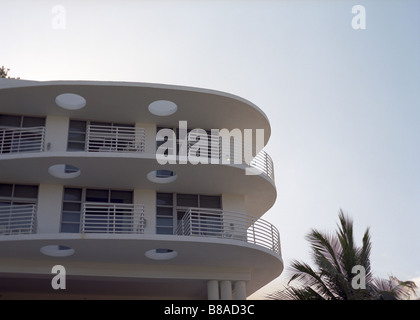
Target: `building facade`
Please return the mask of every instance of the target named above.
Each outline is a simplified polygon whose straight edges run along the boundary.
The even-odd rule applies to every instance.
[[[83,81],[59,81],[43,82],[7,79],[0,79],[0,294],[3,299],[81,299],[114,298],[130,299],[244,299],[281,274],[283,267],[278,229],[260,217],[272,207],[277,197],[272,160],[262,148],[267,144],[271,131],[269,121],[259,108],[242,98],[221,92],[187,87],[138,83]],[[54,266],[62,266],[65,271],[65,288],[54,288]]]

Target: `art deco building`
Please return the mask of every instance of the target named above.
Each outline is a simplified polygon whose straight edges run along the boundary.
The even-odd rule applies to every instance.
[[[96,299],[100,298],[149,299],[244,299],[279,275],[283,270],[278,229],[260,217],[272,207],[276,199],[273,165],[270,157],[262,150],[254,150],[258,130],[264,133],[263,146],[270,138],[270,124],[264,113],[252,103],[234,95],[205,89],[154,84],[86,81],[57,81],[43,82],[8,79],[0,79],[0,296],[4,299]],[[240,147],[253,151],[252,161],[231,159],[239,146],[231,138],[230,152],[222,148],[221,138],[210,129],[244,133],[246,129],[253,131],[253,143],[243,135]],[[58,264],[65,268],[65,289],[54,289],[52,268]],[[208,163],[194,163],[182,154],[191,155],[193,150],[200,159],[209,159]],[[162,157],[174,160],[162,165],[157,159],[157,150],[164,150]],[[174,133],[161,140],[156,135],[165,128]],[[207,143],[208,147],[197,150],[198,142]],[[196,132],[208,133],[205,139]],[[180,122],[188,128],[180,128]]]

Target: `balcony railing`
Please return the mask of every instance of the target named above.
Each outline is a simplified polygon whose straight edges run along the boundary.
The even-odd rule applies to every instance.
[[[131,127],[111,126],[91,125],[87,127],[86,147],[86,151],[91,152],[145,152],[145,128],[139,128]]]
[[[268,176],[274,181],[274,166],[271,158],[263,149],[254,157],[251,156],[255,153],[252,145],[241,142],[238,146],[234,143],[232,146],[230,139],[227,146],[223,146],[222,137],[214,134],[207,134],[207,146],[208,144],[207,153],[208,163],[215,163],[228,164],[246,164],[251,170],[247,173],[254,175],[262,173]],[[188,139],[186,151],[188,155],[191,148],[200,138],[202,133],[191,131],[188,135]],[[179,147],[184,141],[177,139],[178,149],[178,155],[180,151]],[[251,161],[247,160],[244,154],[248,154]],[[228,149],[226,151],[222,148]]]
[[[258,245],[269,249],[280,255],[280,237],[277,228],[268,222],[262,219],[256,219],[255,217],[235,212],[225,211],[217,209],[189,208],[175,230],[175,235],[191,236],[210,237],[223,238],[239,240]]]
[[[13,204],[15,205],[0,206],[0,234],[4,235],[21,234],[31,234],[36,232],[36,204]]]
[[[32,127],[28,128],[0,128],[0,154],[10,153],[27,152],[42,152],[44,149],[45,127]]]
[[[144,233],[145,224],[144,213],[144,206],[135,204],[105,203],[84,203],[82,210],[81,233],[107,233],[120,234],[124,233],[129,234],[139,234]]]
[[[273,162],[270,156],[263,150],[262,149],[250,163],[249,166],[258,170],[262,172],[266,175],[269,176],[274,182],[274,169]]]

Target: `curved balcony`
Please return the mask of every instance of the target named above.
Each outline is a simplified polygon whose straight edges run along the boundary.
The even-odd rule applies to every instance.
[[[80,151],[91,152],[108,152],[145,154],[146,144],[146,132],[144,128],[125,127],[113,126],[87,125],[86,136],[81,140],[73,140],[70,134],[69,143],[79,143],[82,148]],[[270,178],[274,183],[274,168],[272,159],[266,152],[262,150],[250,161],[246,161],[243,156],[247,152],[250,154],[252,147],[248,145],[234,146],[226,152],[222,152],[222,148],[221,137],[210,135],[208,139],[209,147],[209,152],[205,157],[208,162],[214,164],[238,164],[245,165],[246,175],[258,175],[262,173]],[[45,152],[45,127],[31,127],[29,128],[6,128],[0,129],[0,154],[36,152]],[[187,140],[187,153],[191,148],[197,141],[194,135]],[[180,139],[176,143],[183,143]]]
[[[275,253],[281,256],[279,231],[270,223],[262,219],[258,219],[252,216],[236,212],[226,211],[219,209],[189,208],[173,233],[177,236],[186,236],[229,239],[242,241],[269,249]],[[82,206],[80,221],[80,233],[115,234],[144,234],[146,223],[144,216],[144,204],[130,204],[85,202]],[[0,207],[0,234],[5,235],[30,234],[36,233],[36,204],[21,204],[19,205],[9,205]]]
[[[280,237],[279,232],[276,227],[264,220],[240,213],[221,210],[217,209],[189,208],[183,217],[174,233],[175,235],[186,236],[190,236],[231,239],[243,241],[267,248],[281,256],[280,243]]]
[[[262,149],[250,163],[250,167],[256,169],[257,174],[259,172],[265,173],[264,174],[271,178],[271,180],[275,181],[274,174],[274,167],[273,162],[271,158],[268,154],[268,153],[263,150]]]

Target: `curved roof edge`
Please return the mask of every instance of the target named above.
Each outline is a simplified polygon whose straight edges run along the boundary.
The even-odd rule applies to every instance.
[[[271,129],[270,121],[264,112],[256,105],[250,101],[237,95],[232,94],[218,90],[187,86],[153,83],[137,82],[115,81],[82,80],[63,80],[43,81],[33,80],[11,79],[4,79],[0,79],[0,89],[7,89],[11,88],[28,87],[55,85],[90,85],[113,86],[140,87],[162,89],[183,90],[200,93],[207,93],[237,100],[252,107],[262,114],[268,123],[268,124]]]

